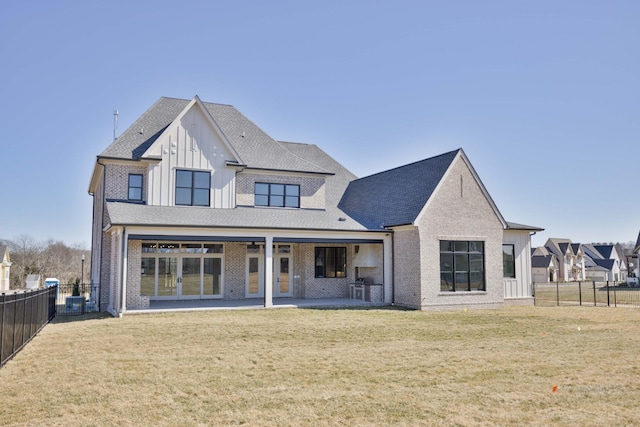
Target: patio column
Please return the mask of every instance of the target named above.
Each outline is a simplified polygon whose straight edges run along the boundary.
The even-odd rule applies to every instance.
[[[265,236],[265,262],[264,266],[265,270],[265,277],[264,284],[265,288],[264,293],[265,300],[264,301],[264,306],[269,307],[273,306],[273,236]]]
[[[122,292],[121,299],[122,307],[121,305],[120,316],[126,312],[127,294],[127,280],[128,258],[128,237],[126,227],[123,227],[121,245],[122,243],[122,263],[121,261],[122,269],[122,278],[121,276],[122,284]]]
[[[388,234],[383,237],[383,288],[384,302],[390,305],[393,301],[393,269],[392,236]]]

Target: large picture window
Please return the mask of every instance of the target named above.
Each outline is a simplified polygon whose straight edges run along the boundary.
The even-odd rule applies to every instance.
[[[480,241],[440,241],[440,261],[441,283],[441,291],[448,291],[452,292],[486,290],[485,285],[484,252],[484,242]]]
[[[254,202],[255,206],[281,207],[296,208],[300,208],[300,189],[299,185],[287,184],[261,183],[255,183],[254,194]]]
[[[135,201],[142,201],[143,177],[141,174],[129,174],[128,179],[128,200]]]
[[[315,278],[342,278],[346,277],[346,247],[315,247]]]
[[[502,244],[503,258],[503,276],[506,278],[516,278],[515,265],[515,249],[513,244]]]
[[[210,172],[206,171],[176,170],[176,182],[175,205],[202,206],[210,206],[210,198],[211,176]]]

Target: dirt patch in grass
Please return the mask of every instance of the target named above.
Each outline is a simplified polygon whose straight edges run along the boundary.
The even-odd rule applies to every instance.
[[[423,312],[396,310],[318,310],[290,309],[155,314],[58,322],[49,325],[18,355],[0,370],[1,425],[271,425],[275,426],[334,425],[633,425],[640,417],[640,361],[640,310],[584,307],[514,307],[501,310],[441,312]]]

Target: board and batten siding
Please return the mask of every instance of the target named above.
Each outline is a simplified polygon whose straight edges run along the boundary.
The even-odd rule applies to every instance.
[[[181,119],[177,126],[170,127],[166,133],[157,140],[148,155],[161,158],[160,162],[149,164],[148,175],[149,182],[148,205],[167,206],[173,206],[175,202],[175,183],[176,169],[182,169],[202,171],[211,171],[211,192],[210,207],[215,208],[235,208],[235,169],[225,165],[228,160],[236,160],[219,133],[211,125],[199,108],[195,107],[189,110]]]
[[[514,244],[515,266],[515,278],[503,277],[505,303],[509,303],[508,300],[521,299],[532,299],[532,293],[531,258],[530,232],[525,230],[505,230],[503,237],[503,244]]]

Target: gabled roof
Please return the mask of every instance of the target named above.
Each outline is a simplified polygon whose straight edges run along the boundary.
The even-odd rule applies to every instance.
[[[573,256],[573,250],[571,247],[572,242],[568,239],[562,238],[549,238],[545,244],[545,245],[550,251],[559,255],[565,256],[570,248]]]
[[[556,258],[555,255],[551,254],[549,255],[538,255],[532,256],[531,260],[532,264],[532,268],[547,268],[553,265]],[[557,265],[557,260],[556,263]]]
[[[473,169],[462,149],[458,149],[453,151],[356,180],[350,183],[340,201],[339,208],[366,226],[371,229],[413,224],[421,213],[455,159],[459,157],[467,164],[497,216],[506,229],[506,223]]]
[[[558,246],[562,252],[564,254],[566,254],[570,249],[572,254],[574,253],[572,249],[572,247],[570,243],[559,243]]]
[[[611,258],[612,250],[613,252],[614,245],[593,245],[593,246],[602,256],[602,257],[607,259]]]
[[[392,226],[409,224],[413,223],[429,199],[451,164],[461,150],[459,149],[444,154],[375,174],[351,182],[347,188],[339,204],[339,208],[369,228],[376,229]]]
[[[231,146],[239,156],[242,164],[250,168],[314,173],[330,175],[330,172],[293,154],[269,136],[232,106],[228,105],[202,102],[196,97],[191,100],[162,97],[142,115],[97,157],[128,160],[140,160],[144,154],[163,133],[184,111],[195,100],[204,107]]]
[[[594,263],[599,266],[605,268],[609,270],[613,269],[613,268],[615,264],[615,260],[611,259],[593,259]]]
[[[583,247],[585,254],[589,257],[593,259],[603,259],[604,257],[594,246],[593,244],[584,244]]]

